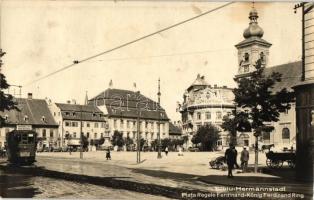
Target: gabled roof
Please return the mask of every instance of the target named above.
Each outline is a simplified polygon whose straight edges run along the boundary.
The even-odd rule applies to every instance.
[[[95,97],[89,100],[89,105],[95,105],[100,106],[105,104],[108,112],[108,117],[118,117],[133,118],[137,118],[138,114],[138,106],[140,109],[140,114],[141,112],[140,118],[145,119],[149,119],[158,120],[160,117],[160,120],[168,120],[167,114],[163,108],[157,109],[158,103],[143,95],[133,91],[118,89],[107,89]],[[160,110],[160,115],[158,114]]]
[[[293,86],[297,84],[301,81],[302,71],[302,61],[296,61],[298,62],[293,62],[285,64],[275,66],[267,68],[265,68],[265,72],[264,70],[265,75],[269,75],[274,72],[277,72],[283,75],[281,77],[282,80],[274,85],[272,92],[277,92],[285,88],[289,91],[293,91],[292,88]]]
[[[84,121],[101,121],[101,122],[105,121],[103,112],[97,107],[92,105],[84,105],[72,104],[68,104],[56,103],[56,106],[60,108],[62,117],[65,120],[78,120],[82,119]]]
[[[33,99],[17,98],[19,99],[14,99],[17,101],[18,105],[17,105],[20,110],[21,111],[13,110],[1,112],[0,111],[0,115],[4,117],[7,115],[8,117],[7,123],[10,124],[26,124],[31,125],[52,126],[58,126],[58,125],[55,121],[48,107],[48,105],[46,101],[42,99]],[[26,116],[27,120],[24,120]],[[43,119],[44,116],[44,121]]]

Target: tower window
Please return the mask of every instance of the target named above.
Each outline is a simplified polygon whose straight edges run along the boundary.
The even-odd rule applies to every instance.
[[[250,54],[246,53],[244,55],[244,61],[247,61],[245,62],[249,61],[249,55]]]

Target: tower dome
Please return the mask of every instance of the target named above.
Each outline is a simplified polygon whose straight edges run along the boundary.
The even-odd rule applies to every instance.
[[[253,7],[249,14],[250,24],[249,22],[249,27],[245,29],[243,34],[244,38],[257,37],[261,38],[263,36],[264,32],[262,28],[258,25],[257,21],[258,15],[257,10]]]

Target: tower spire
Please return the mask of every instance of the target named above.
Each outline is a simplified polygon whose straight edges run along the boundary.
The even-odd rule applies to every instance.
[[[86,104],[84,105],[88,105],[88,92],[86,90],[85,101],[84,103]]]

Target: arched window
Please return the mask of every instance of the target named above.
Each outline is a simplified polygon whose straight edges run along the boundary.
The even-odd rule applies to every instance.
[[[244,61],[247,61],[245,62],[249,61],[249,55],[250,54],[246,53],[244,55]]]
[[[282,139],[290,139],[290,132],[289,128],[283,128],[282,131]]]
[[[263,132],[262,134],[264,143],[269,144],[270,142],[270,132]]]

